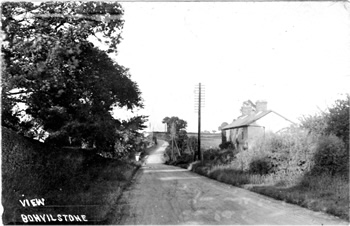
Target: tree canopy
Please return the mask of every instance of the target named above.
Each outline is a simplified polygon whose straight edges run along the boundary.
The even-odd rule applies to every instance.
[[[167,127],[167,132],[170,133],[171,131],[172,126],[174,123],[176,134],[178,134],[180,130],[182,130],[186,129],[187,125],[187,122],[184,120],[174,116],[170,117],[172,118],[166,117],[162,120],[162,123],[166,123]]]
[[[112,146],[122,123],[111,116],[110,111],[115,107],[125,107],[129,110],[139,107],[143,107],[141,93],[136,83],[132,81],[128,69],[114,62],[107,53],[117,51],[117,45],[121,39],[121,32],[124,22],[122,18],[123,10],[120,4],[115,2],[45,2],[38,4],[27,2],[8,2],[2,3],[2,13],[1,17],[2,29],[4,36],[2,44],[2,124],[18,131],[24,132],[37,127],[51,134],[48,140],[67,141],[72,138],[79,142],[84,141],[104,146]],[[21,122],[18,118],[21,112],[16,112],[13,107],[19,103],[24,103],[26,107],[25,111],[29,118],[26,122]],[[106,52],[99,49],[90,41],[92,36],[109,48]],[[134,117],[129,123],[140,123],[135,128],[140,129],[146,118]]]
[[[330,134],[333,134],[337,136],[343,140],[347,146],[348,148],[349,146],[349,125],[350,103],[350,95],[346,93],[346,97],[344,99],[340,99],[336,100],[333,106],[329,108],[329,113],[326,117],[327,121],[327,125],[326,132]]]
[[[348,148],[349,145],[349,123],[350,95],[346,94],[344,99],[340,99],[336,100],[333,106],[329,107],[327,111],[325,111],[320,114],[304,116],[300,119],[302,127],[308,130],[312,133],[327,135],[332,134],[342,139]]]

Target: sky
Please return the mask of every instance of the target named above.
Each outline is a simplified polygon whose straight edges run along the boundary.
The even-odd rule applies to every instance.
[[[126,114],[119,110],[115,114],[126,118],[135,115],[149,115],[148,131],[164,131],[165,127],[161,120],[166,117],[176,116],[188,122],[187,132],[196,132],[198,128],[198,114],[195,110],[194,87],[200,83],[205,87],[205,106],[202,110],[201,130],[218,131],[219,126],[224,122],[230,123],[240,115],[240,108],[243,101],[250,100],[254,102],[258,100],[266,100],[268,109],[273,110],[295,122],[303,115],[315,114],[333,105],[335,99],[342,98],[341,94],[349,93],[350,73],[350,5],[344,2],[121,2],[125,11],[124,18],[125,22],[122,34],[123,39],[118,48],[118,54],[113,58],[120,64],[130,69],[131,78],[138,84],[141,91],[145,107],[133,113]]]

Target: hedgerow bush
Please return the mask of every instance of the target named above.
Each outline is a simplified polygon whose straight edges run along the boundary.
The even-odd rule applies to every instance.
[[[328,173],[333,175],[341,173],[344,174],[348,173],[349,163],[349,153],[343,140],[333,135],[318,135],[311,133],[299,128],[292,128],[288,131],[280,134],[269,133],[259,141],[260,145],[235,154],[230,163],[230,168],[246,172],[260,174],[270,174],[281,175],[281,178],[289,175],[295,179],[304,175],[309,172],[313,174]],[[206,151],[207,155],[205,159],[211,160],[215,164],[215,160],[220,159],[221,151]]]
[[[228,164],[232,162],[237,152],[232,152],[232,150],[228,149],[221,150],[219,149],[208,149],[203,152],[203,160],[206,162],[210,162],[214,164],[215,165],[219,165]]]
[[[222,143],[219,145],[220,150],[221,149],[233,149],[234,147],[232,143],[230,141],[227,141]]]
[[[307,132],[297,128],[291,128],[290,130],[284,133],[280,134],[272,134],[266,139],[264,147],[272,166],[270,170],[271,173],[276,173],[280,171],[287,172],[300,172],[308,171],[313,163],[313,156],[315,152],[315,142],[318,141],[316,137],[310,134],[310,136]]]
[[[192,162],[194,160],[194,156],[197,151],[198,144],[198,140],[197,137],[192,136],[188,136],[186,131],[184,130],[180,130],[173,140],[172,140],[170,136],[169,135],[166,139],[170,145],[165,149],[166,163],[169,164],[175,164],[173,165],[188,163]]]
[[[327,136],[320,136],[317,143],[316,152],[314,156],[314,162],[313,173],[329,173],[333,175],[340,173],[341,174],[348,172],[349,162],[349,152],[346,148],[345,143],[339,138],[333,135]]]
[[[204,161],[210,161],[213,165],[228,164],[234,169],[246,172],[261,174],[277,174],[301,176],[310,171],[315,174],[324,173],[336,174],[341,173],[347,173],[349,165],[349,153],[343,140],[333,135],[322,135],[311,133],[301,128],[296,127],[292,127],[285,132],[277,134],[271,133],[267,133],[265,137],[261,137],[256,143],[261,145],[256,145],[252,148],[229,155],[228,149],[221,150],[211,149],[204,151]]]
[[[319,135],[334,135],[343,140],[348,150],[349,148],[349,121],[350,113],[349,115],[350,107],[350,95],[345,93],[344,98],[336,100],[334,104],[326,110],[319,113],[315,115],[304,116],[300,118],[301,127],[307,129],[309,133],[313,133]]]
[[[107,180],[111,181],[116,180],[118,183],[130,180],[133,173],[139,166],[128,162],[104,158],[96,154],[94,150],[70,149],[56,148],[21,136],[9,129],[2,127],[2,200],[2,204],[4,208],[2,219],[5,224],[15,224],[23,208],[18,200],[36,198],[44,198],[50,202],[62,205],[67,204],[85,204],[83,199],[79,199],[79,195],[94,186]],[[86,197],[89,203],[97,201],[89,192]],[[113,190],[120,189],[117,185],[113,185]],[[98,193],[98,200],[105,193]],[[59,211],[68,210],[59,208]]]
[[[259,158],[251,161],[249,165],[249,171],[252,173],[260,174],[262,175],[267,174],[271,171],[272,165],[270,159],[266,156],[267,157]]]

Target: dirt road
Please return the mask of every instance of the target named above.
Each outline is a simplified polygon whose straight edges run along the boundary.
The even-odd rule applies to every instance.
[[[162,160],[163,152],[167,144],[163,143],[155,152],[146,159],[146,165],[137,174],[134,182],[130,189],[125,193],[122,199],[123,204],[118,211],[124,217],[116,223],[133,225],[142,224],[160,225],[191,224],[260,224],[285,224],[292,225],[297,224],[330,225],[343,224],[348,225],[348,222],[344,221],[332,216],[319,212],[315,212],[293,205],[282,202],[239,188],[221,183],[196,174],[184,169],[162,164]]]

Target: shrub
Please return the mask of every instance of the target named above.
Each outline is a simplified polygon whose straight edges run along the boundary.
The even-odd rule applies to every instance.
[[[233,160],[235,158],[235,154],[238,152],[232,152],[232,150],[227,150],[213,149],[214,148],[206,150],[203,153],[203,160],[207,162],[209,162],[213,165],[217,165],[230,164]]]
[[[247,172],[253,170],[251,168],[256,166],[255,163],[251,166],[251,163],[255,161],[257,164],[259,160],[260,159],[264,159],[265,157],[266,162],[268,156],[266,150],[268,150],[268,148],[266,140],[265,141],[263,137],[260,137],[256,142],[256,143],[261,145],[254,145],[254,147],[240,152],[237,150],[234,151],[234,157],[232,163],[232,167],[237,170],[239,170],[245,172]],[[254,169],[253,169],[254,172],[256,170]]]
[[[325,133],[327,126],[327,122],[325,119],[325,113],[321,113],[321,114],[310,115],[306,116],[305,115],[300,118],[301,126],[302,128],[307,129],[310,133],[319,134],[325,134]]]
[[[180,149],[181,153],[184,152],[184,151],[187,147],[187,140],[188,138],[186,130],[181,130],[177,133],[176,137],[176,141],[179,149]]]
[[[187,142],[187,146],[190,152],[193,153],[191,152],[196,152],[198,149],[198,138],[194,136],[190,136],[189,138],[188,136]]]
[[[307,129],[311,133],[319,135],[329,135],[333,134],[343,140],[347,148],[349,148],[349,121],[350,99],[350,95],[347,93],[345,98],[336,100],[333,106],[327,109],[329,111],[325,111],[319,114],[314,115],[304,116],[300,119],[302,128]]]
[[[219,158],[220,154],[218,150],[214,149],[207,149],[209,150],[205,150],[203,153],[203,160],[211,160],[209,161],[215,160],[218,156]]]
[[[294,128],[280,134],[266,134],[265,139],[260,141],[261,145],[235,154],[231,165],[232,169],[239,170],[243,172],[263,175],[268,174],[272,174],[281,180],[281,182],[289,184],[297,183],[302,176],[309,172],[313,175],[324,173],[328,173],[332,175],[338,174],[347,175],[349,164],[349,154],[343,141],[339,138],[333,135],[316,135],[297,128]],[[216,154],[211,154],[209,160],[213,161],[213,165],[218,163],[214,161],[220,158],[221,152],[216,152]],[[228,163],[223,161],[224,164]]]
[[[234,147],[232,143],[230,141],[227,141],[222,143],[219,145],[220,150],[221,149],[233,149]]]
[[[350,95],[348,94],[347,94],[345,99],[340,99],[335,101],[335,103],[333,107],[329,108],[329,114],[326,115],[327,122],[327,126],[326,131],[329,134],[333,134],[340,138],[344,141],[347,146],[348,149],[349,147],[349,119],[350,99]]]
[[[257,173],[261,175],[266,174],[267,174],[271,171],[272,165],[270,159],[267,157],[263,157],[265,158],[259,158],[252,161],[249,166],[249,171],[252,173]]]
[[[242,151],[236,155],[233,164],[236,169],[248,172],[263,174],[268,174],[272,173],[277,174],[280,172],[287,173],[293,175],[297,175],[310,169],[313,161],[313,157],[317,140],[315,136],[297,128],[292,128],[286,132],[279,134],[267,133],[265,137],[258,140],[259,146],[255,146],[245,151]]]
[[[193,155],[187,153],[183,153],[182,155],[178,157],[176,161],[175,160],[174,165],[186,165],[192,162],[193,160]]]
[[[313,169],[315,173],[325,172],[333,175],[337,173],[342,173],[347,172],[348,168],[349,157],[349,153],[345,146],[344,142],[339,138],[333,135],[328,136],[321,136],[318,141],[316,151],[314,158],[314,167]]]
[[[266,153],[267,152],[272,164],[271,172],[275,173],[281,171],[296,173],[306,172],[310,170],[313,160],[313,156],[315,152],[315,148],[317,141],[317,137],[313,134],[309,134],[305,131],[297,128],[293,128],[288,131],[284,133],[280,134],[270,134],[265,141],[264,149]]]

